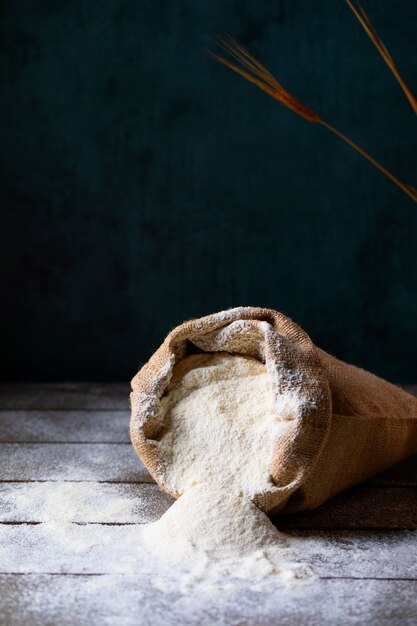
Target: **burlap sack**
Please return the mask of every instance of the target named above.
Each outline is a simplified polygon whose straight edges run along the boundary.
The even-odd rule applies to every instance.
[[[384,469],[417,450],[417,399],[391,384],[363,370],[340,361],[316,347],[304,331],[282,313],[262,308],[240,307],[183,323],[171,332],[159,348],[133,379],[131,398],[131,438],[136,451],[160,487],[166,490],[162,478],[163,463],[154,442],[163,427],[163,418],[160,413],[159,399],[169,383],[173,365],[196,349],[208,352],[223,351],[255,357],[266,363],[276,404],[282,407],[283,393],[297,401],[286,403],[297,408],[285,412],[286,427],[276,439],[271,464],[271,476],[275,486],[267,493],[258,494],[254,500],[265,512],[281,510],[298,511],[316,507],[342,490]]]

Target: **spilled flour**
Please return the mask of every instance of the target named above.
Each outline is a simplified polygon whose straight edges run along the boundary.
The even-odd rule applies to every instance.
[[[286,426],[274,408],[269,378],[265,365],[251,357],[233,356],[227,353],[189,355],[175,367],[167,392],[161,399],[162,411],[165,417],[165,428],[157,444],[164,463],[163,483],[172,491],[183,494],[158,521],[141,529],[141,537],[147,549],[157,556],[162,567],[175,571],[184,591],[198,584],[206,588],[231,589],[237,579],[248,579],[257,587],[273,579],[287,582],[310,576],[312,572],[308,566],[288,562],[291,552],[288,538],[276,529],[265,514],[251,501],[252,497],[273,487],[270,475],[272,448],[278,431]]]

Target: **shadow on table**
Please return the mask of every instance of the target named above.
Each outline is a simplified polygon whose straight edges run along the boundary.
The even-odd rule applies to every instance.
[[[279,529],[332,530],[408,530],[417,528],[417,455],[414,455],[371,479],[364,482],[343,492],[318,508],[307,512],[283,514],[278,513],[272,517],[272,521]]]

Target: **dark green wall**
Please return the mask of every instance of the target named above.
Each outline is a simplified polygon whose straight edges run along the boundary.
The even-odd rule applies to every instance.
[[[1,171],[2,377],[9,379],[129,379],[171,327],[184,319],[236,305],[252,304],[278,308],[300,323],[318,344],[340,357],[398,381],[417,381],[417,206],[345,144],[322,128],[305,122],[208,58],[204,51],[217,33],[230,33],[262,59],[288,89],[360,144],[407,182],[417,185],[417,120],[399,87],[342,0],[68,0],[3,0],[0,6],[1,127],[0,160]],[[364,0],[365,7],[391,50],[411,88],[417,93],[417,2]]]

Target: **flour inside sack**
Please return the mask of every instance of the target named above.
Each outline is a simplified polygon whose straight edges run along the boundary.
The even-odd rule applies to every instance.
[[[287,562],[291,554],[290,538],[279,532],[264,513],[251,501],[253,497],[274,487],[270,472],[274,444],[278,433],[285,429],[285,421],[274,406],[269,374],[263,363],[251,357],[220,352],[190,355],[174,366],[171,382],[160,401],[165,425],[155,445],[163,462],[162,477],[164,485],[173,493],[183,494],[158,522],[145,526],[141,532],[143,542],[159,559],[162,565],[174,566],[183,587],[195,584],[225,588],[235,579],[248,579],[258,584],[271,578],[292,581],[312,575],[309,566]]]
[[[174,371],[167,394],[161,399],[162,412],[165,416],[165,430],[159,442],[160,454],[164,461],[164,483],[171,491],[182,493],[191,487],[204,482],[214,485],[224,485],[230,491],[251,496],[273,487],[270,476],[272,449],[277,429],[282,428],[282,422],[274,407],[269,377],[265,365],[254,358],[223,353],[193,355],[179,362]]]

